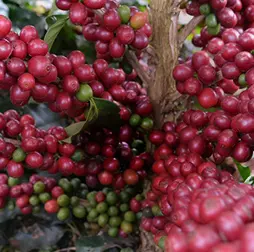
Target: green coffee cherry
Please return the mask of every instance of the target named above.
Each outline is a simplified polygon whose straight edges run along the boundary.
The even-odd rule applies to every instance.
[[[68,206],[70,203],[70,199],[66,194],[62,194],[64,195],[60,195],[57,199],[57,202],[59,206],[64,207]]]
[[[57,218],[61,221],[64,221],[68,219],[70,215],[70,210],[68,208],[64,207],[62,209],[61,207],[57,214]]]
[[[39,181],[35,183],[33,187],[35,193],[38,194],[43,193],[45,189],[45,184],[43,182]]]
[[[73,214],[76,218],[84,218],[86,215],[86,211],[85,207],[84,207],[80,205],[79,206],[75,206],[72,210]]]
[[[220,25],[219,23],[216,27],[207,27],[207,30],[210,35],[215,35],[219,34],[221,26]]]
[[[13,152],[12,157],[12,159],[16,162],[20,162],[24,161],[26,157],[26,153],[20,148],[18,148]]]
[[[80,88],[76,94],[76,97],[79,101],[84,102],[88,102],[93,96],[93,92],[91,87],[87,84],[82,84],[81,83]]]
[[[148,131],[152,130],[154,123],[152,119],[147,117],[145,119],[144,117],[141,123],[141,128],[143,128],[143,129]]]
[[[208,15],[205,20],[206,25],[210,28],[214,28],[218,25],[216,16],[214,16],[216,15],[212,13]]]
[[[211,8],[209,4],[202,4],[199,9],[201,14],[206,16],[210,14],[211,10]]]
[[[100,227],[105,227],[107,224],[109,219],[108,215],[104,213],[105,214],[100,214],[98,218],[98,223]]]
[[[121,19],[121,22],[124,24],[128,23],[129,20],[131,16],[131,12],[129,7],[126,5],[121,5],[118,9],[118,13]]]

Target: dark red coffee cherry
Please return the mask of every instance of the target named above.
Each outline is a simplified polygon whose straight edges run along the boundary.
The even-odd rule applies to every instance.
[[[10,31],[12,27],[12,24],[11,20],[6,17],[2,15],[0,15],[0,39],[1,39],[5,38]]]

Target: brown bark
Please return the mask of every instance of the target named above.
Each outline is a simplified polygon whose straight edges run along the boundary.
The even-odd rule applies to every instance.
[[[185,40],[192,31],[193,31],[194,27],[196,27],[204,18],[204,16],[202,15],[195,17],[191,19],[191,20],[181,31],[178,36],[178,44],[179,48],[181,48]]]
[[[148,91],[154,107],[154,112],[156,124],[159,128],[163,122],[166,114],[171,110],[173,102],[179,97],[172,74],[173,69],[177,62],[179,53],[178,44],[178,18],[179,12],[177,0],[152,0],[150,5],[151,9],[151,20],[153,28],[153,35],[151,43],[156,58],[154,75],[148,86]]]

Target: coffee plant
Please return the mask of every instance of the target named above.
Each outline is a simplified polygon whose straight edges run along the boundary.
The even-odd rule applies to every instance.
[[[28,19],[25,24],[14,21],[13,8],[20,3],[6,1],[10,9],[9,17],[0,14],[0,95],[11,103],[10,107],[0,113],[0,241],[2,251],[111,251],[222,252],[254,252],[254,179],[251,168],[254,146],[254,4],[249,0],[197,0],[193,1],[163,0],[152,0],[146,4],[113,0],[55,0],[51,10],[44,11],[43,22],[47,23],[46,32],[39,30],[39,26]],[[31,105],[41,106],[47,115],[54,114],[59,122],[42,128],[39,124],[40,114],[29,113]],[[191,19],[182,26],[181,14]],[[67,36],[71,40],[65,44]]]

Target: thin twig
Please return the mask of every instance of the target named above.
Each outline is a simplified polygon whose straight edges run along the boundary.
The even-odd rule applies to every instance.
[[[193,30],[204,18],[204,16],[202,15],[200,16],[199,16],[192,18],[190,22],[184,26],[184,28],[179,32],[178,37],[178,42],[179,48],[180,48],[185,40],[188,36]]]
[[[17,147],[20,146],[21,142],[18,140],[7,138],[3,138],[4,141],[8,143],[10,143]]]
[[[125,55],[128,61],[136,71],[138,75],[143,82],[144,87],[147,87],[144,85],[148,85],[150,81],[150,77],[147,74],[142,66],[139,62],[134,52],[129,50],[127,50]]]
[[[66,248],[53,251],[55,252],[63,252],[76,251],[76,247],[70,247],[68,248]]]
[[[71,223],[69,223],[67,224],[69,228],[70,228],[72,232],[79,236],[81,236],[81,235],[78,229],[76,228],[78,227],[74,227]],[[75,224],[74,223],[74,225],[75,225]]]

